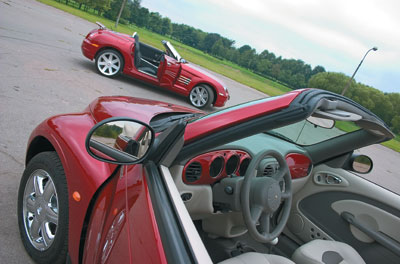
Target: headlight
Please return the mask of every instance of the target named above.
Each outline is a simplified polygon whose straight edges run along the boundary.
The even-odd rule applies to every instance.
[[[89,40],[91,40],[91,39],[95,34],[96,36],[96,32],[92,32],[94,33],[89,33],[86,38]]]

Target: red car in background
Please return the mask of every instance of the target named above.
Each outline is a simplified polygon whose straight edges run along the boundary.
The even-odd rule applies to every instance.
[[[229,97],[228,89],[219,81],[214,77],[183,59],[169,41],[162,41],[166,51],[162,51],[139,41],[139,36],[135,33],[131,36],[109,30],[98,21],[99,29],[92,30],[83,41],[81,48],[84,55],[91,60],[95,60],[97,70],[101,74],[108,77],[113,77],[121,73],[128,75],[148,83],[162,87],[187,97],[192,105],[198,108],[205,108],[211,105],[218,107],[224,106]]]
[[[162,102],[130,97],[99,97],[82,112],[51,117],[37,126],[29,138],[26,156],[26,167],[21,179],[18,196],[18,222],[22,241],[29,255],[38,263],[110,263],[171,263],[175,264],[202,263],[286,263],[400,263],[400,196],[365,179],[354,173],[369,173],[372,168],[372,159],[353,152],[362,147],[392,139],[394,135],[381,119],[366,109],[346,97],[316,89],[304,89],[239,105],[206,115],[199,111]],[[339,126],[351,127],[352,131],[342,131]]]

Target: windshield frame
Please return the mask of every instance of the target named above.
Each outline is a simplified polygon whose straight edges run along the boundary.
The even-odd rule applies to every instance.
[[[181,62],[182,58],[178,52],[176,50],[172,44],[168,41],[163,40],[162,42],[164,46],[168,52],[169,55],[170,53],[173,57],[175,59],[180,62]]]

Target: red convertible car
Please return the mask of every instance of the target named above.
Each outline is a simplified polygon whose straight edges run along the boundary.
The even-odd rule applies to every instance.
[[[275,263],[400,263],[400,196],[357,175],[372,171],[372,160],[366,156],[354,153],[356,149],[393,138],[393,134],[377,116],[346,97],[316,89],[302,89],[282,95],[249,102],[209,114],[166,103],[130,97],[99,97],[82,112],[51,117],[40,124],[30,135],[26,156],[26,168],[21,179],[18,197],[18,222],[22,241],[31,258],[38,263]],[[341,127],[353,128],[347,133]]]
[[[97,22],[100,28],[91,31],[83,41],[81,48],[84,55],[91,60],[95,60],[96,67],[99,73],[108,77],[113,77],[122,72],[123,73],[150,84],[159,86],[187,97],[192,105],[198,108],[205,108],[211,105],[218,107],[224,106],[229,97],[228,90],[223,84],[210,74],[184,60],[175,49],[169,41],[162,41],[166,51],[162,51],[139,41],[139,36],[135,33],[131,36],[106,29],[101,23]]]

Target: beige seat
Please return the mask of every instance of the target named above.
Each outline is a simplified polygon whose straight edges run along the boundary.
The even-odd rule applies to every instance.
[[[254,252],[250,252],[239,255],[233,258],[228,259],[221,262],[218,264],[256,264],[260,263],[265,264],[296,264],[292,261],[284,257],[276,255],[258,253]]]
[[[307,243],[298,248],[293,254],[292,259],[296,264],[366,264],[362,258],[355,249],[345,243],[334,241],[321,240],[317,239]]]
[[[281,256],[269,254],[265,254],[253,252],[246,253],[220,262],[219,264],[366,264],[362,258],[357,252],[357,251],[350,246],[344,243],[335,241],[319,240],[318,239],[307,243],[298,248],[294,253],[291,260]]]

